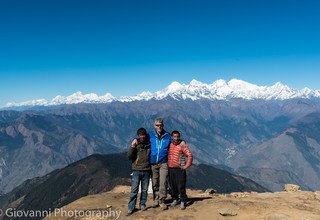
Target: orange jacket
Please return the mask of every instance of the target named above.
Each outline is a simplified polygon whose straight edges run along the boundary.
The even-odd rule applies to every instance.
[[[193,158],[192,154],[186,144],[185,141],[181,141],[181,142],[177,144],[173,143],[170,144],[168,155],[168,167],[171,168],[183,168],[181,167],[187,168],[191,166]],[[184,160],[185,155],[187,158],[187,162],[185,162],[185,158]]]

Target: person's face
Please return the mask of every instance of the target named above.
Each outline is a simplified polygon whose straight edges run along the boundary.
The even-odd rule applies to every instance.
[[[154,125],[157,132],[160,133],[164,130],[163,129],[164,125],[161,123],[155,123],[155,125]]]
[[[175,142],[175,143],[179,141],[180,139],[180,138],[179,134],[173,134],[172,137],[173,142]]]
[[[138,135],[141,142],[145,142],[146,138],[146,134],[140,134]]]

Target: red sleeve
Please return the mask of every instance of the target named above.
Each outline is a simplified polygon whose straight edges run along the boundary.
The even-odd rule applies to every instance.
[[[191,166],[193,160],[193,156],[187,145],[184,143],[184,146],[182,148],[182,152],[183,152],[186,157],[187,155],[187,161],[185,167],[187,168]]]

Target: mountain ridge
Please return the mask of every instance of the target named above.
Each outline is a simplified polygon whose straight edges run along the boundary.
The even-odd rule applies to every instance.
[[[265,143],[276,135],[281,133],[301,119],[311,113],[320,112],[320,103],[316,101],[307,99],[303,100],[298,99],[281,101],[247,100],[214,101],[204,100],[182,100],[166,99],[134,102],[114,102],[106,104],[79,104],[49,107],[45,107],[40,110],[14,111],[0,111],[0,162],[0,171],[2,176],[0,180],[0,190],[5,193],[29,178],[42,175],[94,153],[111,153],[126,150],[128,144],[136,136],[135,132],[138,127],[152,128],[153,121],[157,117],[164,117],[167,131],[179,130],[188,144],[194,155],[195,162],[233,167],[236,161],[236,157],[249,146],[255,146],[259,148],[259,143]],[[298,183],[295,172],[300,166],[294,166],[287,170],[283,170],[285,161],[279,160],[275,169],[284,171],[286,175],[285,182]],[[305,125],[297,125],[306,127],[308,132],[314,130],[313,126],[320,118],[308,116],[308,120],[312,122]],[[271,180],[283,182],[281,178],[274,169],[266,172],[272,176]],[[315,151],[309,150],[300,152],[307,157],[317,156]],[[315,189],[308,183],[299,185],[304,189]],[[247,177],[256,181],[261,179],[256,174],[258,170],[253,170],[254,178]],[[310,144],[316,146],[315,142],[320,142],[313,134]],[[297,150],[308,146],[298,141]],[[263,186],[272,190],[269,182]],[[264,157],[272,156],[269,150]],[[307,163],[306,167],[312,168],[313,164]],[[242,154],[241,160],[245,160],[246,154]],[[299,157],[301,161],[305,161],[304,157]]]
[[[65,167],[52,171],[44,176],[32,178],[27,180],[7,194],[0,196],[0,208],[4,210],[9,207],[21,210],[45,210],[59,208],[72,202],[84,196],[110,191],[118,185],[130,185],[131,162],[127,157],[126,153],[120,153],[116,154],[94,154],[70,164]],[[197,165],[193,164],[187,171],[188,175],[187,187],[204,190],[208,188],[214,188],[217,192],[223,193],[253,191],[260,192],[268,192],[270,191],[251,180],[208,165]]]
[[[211,84],[203,83],[194,79],[188,84],[182,84],[176,81],[174,81],[164,89],[154,92],[144,91],[137,95],[133,96],[125,96],[115,97],[110,92],[100,96],[94,93],[82,94],[81,90],[68,96],[63,96],[59,95],[50,100],[44,99],[38,99],[21,102],[9,102],[2,108],[7,109],[16,107],[49,106],[68,104],[91,103],[108,103],[117,101],[122,102],[145,101],[152,100],[150,99],[161,100],[170,97],[177,100],[184,100],[188,99],[195,100],[203,99],[216,100],[227,100],[241,98],[239,99],[252,100],[256,99],[273,100],[284,100],[296,98],[310,99],[311,98],[320,98],[320,90],[312,90],[306,87],[302,89],[293,89],[288,86],[278,82],[271,86],[258,86],[242,80],[236,79],[232,79],[228,81],[221,79],[217,80]]]
[[[233,163],[229,164],[237,173],[247,177],[256,181],[262,185],[268,185],[270,189],[276,191],[280,190],[284,182],[288,181],[288,176],[292,176],[296,183],[308,190],[318,188],[320,187],[319,181],[320,179],[320,140],[318,136],[320,129],[320,113],[312,113],[297,121],[297,122],[275,136],[263,142],[256,144],[245,149],[235,157]],[[273,177],[278,176],[278,181],[270,185],[270,174],[271,172]],[[279,163],[278,161],[284,161],[283,163]],[[307,166],[304,164],[309,164],[312,166]],[[296,167],[296,169],[292,169],[292,167]]]

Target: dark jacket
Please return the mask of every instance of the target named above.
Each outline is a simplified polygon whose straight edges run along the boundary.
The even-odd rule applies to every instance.
[[[130,145],[127,155],[130,160],[132,160],[132,169],[134,170],[143,171],[150,170],[150,165],[149,161],[150,153],[150,142],[148,141],[145,143],[140,142],[139,138],[138,141],[138,145],[134,148],[133,149]]]

